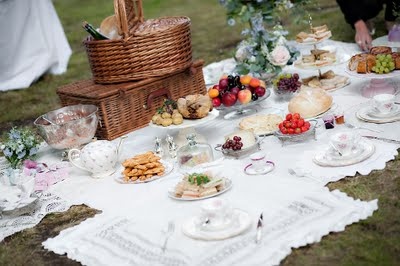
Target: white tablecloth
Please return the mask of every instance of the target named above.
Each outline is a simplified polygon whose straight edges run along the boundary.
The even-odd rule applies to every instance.
[[[263,176],[249,176],[243,173],[243,167],[250,162],[248,158],[238,160],[226,159],[214,168],[233,180],[233,189],[219,196],[229,201],[234,208],[242,209],[249,213],[252,219],[252,225],[249,230],[237,237],[222,241],[204,241],[194,240],[184,236],[181,230],[182,224],[189,218],[199,213],[201,201],[187,202],[176,201],[168,198],[167,193],[182,177],[176,170],[168,176],[150,183],[138,185],[125,185],[115,182],[114,177],[97,180],[90,178],[86,172],[74,169],[70,178],[52,187],[51,192],[65,199],[72,204],[84,204],[103,211],[103,213],[75,227],[62,231],[60,235],[43,243],[44,247],[59,254],[66,254],[70,258],[89,265],[277,265],[293,248],[320,241],[321,237],[329,233],[344,230],[345,226],[370,216],[377,207],[377,200],[366,202],[355,200],[338,191],[329,191],[324,185],[329,182],[338,180],[346,176],[353,176],[358,172],[366,175],[375,169],[383,169],[386,162],[394,158],[400,145],[386,143],[381,141],[372,141],[376,148],[376,153],[364,162],[351,166],[336,168],[323,168],[312,163],[312,158],[320,149],[325,149],[330,133],[343,130],[345,126],[336,126],[334,130],[326,130],[322,127],[317,128],[317,140],[311,140],[304,143],[284,146],[273,136],[266,137],[260,146],[268,154],[267,158],[275,162],[276,166],[274,171]],[[380,136],[400,140],[400,122],[391,123],[378,126],[357,121],[354,116],[355,110],[370,100],[361,96],[360,90],[365,80],[351,79],[351,85],[332,93],[335,102],[344,108],[346,119],[357,125],[382,129]],[[165,137],[167,133],[176,135],[176,131],[146,127],[129,134],[122,157],[130,156],[136,153],[152,149],[155,136]],[[212,146],[222,142],[224,135],[236,129],[239,120],[225,120],[222,116],[196,129]],[[227,67],[227,60],[204,69],[206,82],[220,75]],[[162,253],[160,249],[167,224],[171,219],[176,223],[176,229],[171,238],[166,252]],[[254,242],[256,220],[263,211],[265,224],[262,243],[257,246]],[[273,95],[257,107],[259,112],[268,112],[270,107],[287,110],[287,103],[277,103]],[[337,42],[327,42],[335,45],[350,55],[356,51],[356,46]],[[309,173],[304,177],[289,174],[288,168],[301,169]],[[303,76],[317,74],[312,71],[299,71],[289,66],[287,71],[297,71]],[[41,159],[45,161],[56,160],[55,154],[45,153]],[[338,73],[343,73],[344,64],[331,67]],[[217,159],[223,156],[217,152],[213,152]]]
[[[72,52],[67,40],[60,22],[51,0],[37,0],[33,1],[29,0],[2,0],[0,3],[0,91],[27,88],[36,80],[47,71],[53,74],[61,74],[66,71],[69,59]]]

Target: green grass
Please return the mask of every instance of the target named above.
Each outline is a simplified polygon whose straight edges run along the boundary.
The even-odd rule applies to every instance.
[[[358,223],[348,226],[344,232],[334,233],[324,237],[322,241],[293,251],[282,263],[282,265],[398,265],[400,261],[400,181],[399,172],[400,160],[398,156],[394,161],[389,162],[384,170],[374,172],[367,176],[358,175],[329,185],[330,189],[339,189],[353,197],[364,200],[379,199],[379,210],[371,217]],[[55,92],[58,87],[79,80],[89,78],[91,74],[82,42],[86,35],[81,26],[81,21],[86,20],[97,27],[105,16],[113,14],[113,5],[111,0],[55,0],[53,1],[73,51],[67,73],[59,76],[45,75],[28,89],[0,93],[0,131],[8,129],[13,125],[30,124],[34,118],[50,110],[58,108],[60,104]],[[192,41],[195,58],[203,58],[208,64],[231,56],[235,46],[240,40],[241,25],[230,27],[226,25],[224,9],[218,4],[218,0],[144,0],[145,19],[164,16],[183,15],[190,17],[192,22]],[[86,207],[78,206],[64,213],[48,215],[38,226],[21,232],[7,238],[0,245],[0,265],[76,265],[76,263],[41,248],[41,241],[54,236],[63,229],[74,225],[85,219],[94,215],[95,211]],[[332,39],[349,42],[353,41],[354,31],[344,21],[343,16],[333,0],[320,0],[317,6],[312,6],[310,10],[315,25],[326,24],[331,28],[333,35]],[[290,31],[289,40],[298,32],[307,28],[305,24],[294,24],[292,17],[282,17],[282,22]],[[384,23],[378,19],[376,23],[377,36],[384,34]]]

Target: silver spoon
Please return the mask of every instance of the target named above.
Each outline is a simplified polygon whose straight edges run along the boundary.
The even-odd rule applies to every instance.
[[[299,177],[307,177],[314,180],[315,181],[319,183],[321,183],[323,182],[318,179],[312,176],[309,172],[301,171],[295,171],[294,169],[290,168],[288,170],[289,174]]]
[[[364,127],[358,127],[348,123],[344,123],[345,126],[351,129],[362,129],[367,130],[378,133],[382,133],[382,131],[380,130],[376,130]]]

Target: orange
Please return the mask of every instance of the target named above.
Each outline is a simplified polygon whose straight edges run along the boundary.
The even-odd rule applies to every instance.
[[[245,75],[240,77],[240,81],[242,85],[249,85],[250,81],[251,81],[252,77],[248,75]]]
[[[218,96],[219,95],[219,91],[216,89],[211,88],[210,90],[209,88],[208,94],[210,98],[214,98]]]
[[[251,78],[249,85],[254,88],[256,88],[260,86],[260,80],[256,78]]]

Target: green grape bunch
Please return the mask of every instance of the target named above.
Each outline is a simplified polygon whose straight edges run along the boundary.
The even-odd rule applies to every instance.
[[[391,54],[378,54],[376,57],[375,66],[372,67],[372,71],[378,74],[385,74],[390,72],[394,70],[395,68],[395,64],[394,62]]]

